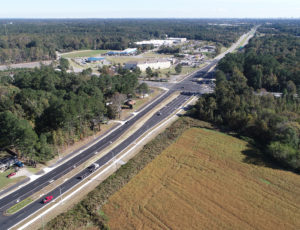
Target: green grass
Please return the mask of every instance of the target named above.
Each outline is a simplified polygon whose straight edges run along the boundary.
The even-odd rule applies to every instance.
[[[260,178],[261,181],[266,184],[271,185],[271,182],[268,181],[262,178]]]
[[[106,59],[111,62],[113,63],[111,64],[125,64],[126,62],[133,61],[138,61],[136,62],[146,60],[145,58],[134,57],[122,56],[109,56],[111,57],[107,57]]]
[[[220,53],[226,52],[225,51],[229,48],[222,46],[221,51]]]
[[[199,68],[187,67],[183,67],[182,70],[181,74],[188,74],[193,72],[197,70]]]
[[[19,211],[26,206],[32,202],[33,200],[33,199],[29,197],[16,204],[10,208],[6,211],[8,215],[9,214],[13,214]]]
[[[102,210],[98,210],[99,215],[106,221],[108,221],[108,218]]]
[[[20,181],[26,177],[15,177],[7,178],[7,174],[8,175],[13,172],[15,171],[12,169],[10,169],[2,173],[0,173],[0,189],[2,189],[6,187],[10,184],[13,184],[19,181]]]
[[[157,79],[163,78],[167,78],[167,74],[169,73],[171,75],[186,75],[191,73],[203,67],[206,64],[201,64],[199,67],[195,68],[187,66],[183,66],[182,68],[182,72],[179,74],[176,73],[175,68],[176,67],[172,66],[171,67],[166,69],[162,69],[154,70],[154,72],[157,71],[160,73],[160,77]],[[146,74],[144,70],[141,75],[142,77],[146,77]],[[151,78],[154,79],[156,78]]]
[[[26,169],[30,172],[34,174],[38,172],[39,170],[40,172],[40,169],[31,167],[26,167]]]
[[[88,57],[92,57],[96,56],[101,55],[109,51],[110,50],[83,50],[81,51],[76,51],[64,54],[62,54],[62,57],[67,58],[73,58]]]
[[[46,230],[55,229],[60,229],[63,224],[66,229],[79,229],[80,227],[84,230],[88,223],[93,222],[93,226],[97,226],[100,229],[109,229],[104,227],[106,221],[101,208],[108,200],[110,196],[120,189],[136,175],[149,163],[165,149],[171,144],[175,142],[176,140],[183,132],[191,127],[198,127],[211,128],[211,125],[207,123],[189,118],[180,118],[162,133],[149,143],[145,145],[142,151],[124,165],[115,173],[110,176],[95,189],[91,192],[81,201],[66,212],[61,214],[50,221],[45,227]]]
[[[160,72],[162,76],[160,77],[165,78],[166,78],[167,73],[170,73],[170,75],[178,75],[177,73],[176,74],[175,67],[173,66],[167,69],[162,69],[156,70]],[[196,68],[185,66],[182,67],[182,71],[179,75],[183,75],[189,74],[197,70],[198,69],[199,69],[198,67]],[[144,76],[146,76],[145,74],[144,72]]]
[[[145,53],[141,55],[145,58],[169,58],[174,56],[172,55],[164,54],[160,54],[153,52],[147,52],[149,53]]]

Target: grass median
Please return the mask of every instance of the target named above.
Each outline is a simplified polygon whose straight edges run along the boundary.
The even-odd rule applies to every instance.
[[[101,214],[101,207],[107,202],[109,197],[120,189],[126,184],[155,158],[166,148],[176,140],[183,132],[191,127],[204,127],[211,128],[210,124],[192,119],[188,118],[180,118],[172,124],[172,126],[168,128],[164,132],[160,134],[153,140],[148,143],[144,147],[135,157],[128,161],[128,163],[124,165],[116,172],[109,177],[90,193],[80,202],[68,211],[59,215],[48,223],[45,227],[45,229],[56,229],[64,225],[64,229],[83,228],[87,226],[96,226],[101,229],[106,229],[105,224],[107,220]]]
[[[6,211],[6,214],[11,215],[18,212],[19,211],[34,201],[33,200],[31,197],[29,197],[16,204],[10,208]]]

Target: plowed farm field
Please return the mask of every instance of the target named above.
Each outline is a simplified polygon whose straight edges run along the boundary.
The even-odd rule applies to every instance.
[[[119,191],[110,197],[109,201],[103,208],[110,229],[178,229],[182,230],[191,229],[273,229],[300,229],[300,176],[291,172],[269,167],[259,166],[244,162],[246,157],[243,153],[251,148],[247,142],[213,130],[193,128],[185,132],[179,139],[148,165],[144,169]]]

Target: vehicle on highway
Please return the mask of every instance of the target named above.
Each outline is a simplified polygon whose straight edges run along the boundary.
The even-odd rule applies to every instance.
[[[16,172],[13,172],[8,175],[7,176],[8,178],[12,177],[16,175]]]
[[[86,178],[89,174],[90,173],[86,172],[84,173],[78,177],[78,178],[82,180],[82,179]]]
[[[90,172],[94,172],[98,167],[99,169],[99,164],[95,163],[92,164],[92,165],[88,167],[88,169]]]
[[[157,115],[160,116],[162,114],[159,110],[159,112],[157,112]]]
[[[43,201],[44,204],[50,202],[53,198],[53,196],[48,196],[44,198]]]

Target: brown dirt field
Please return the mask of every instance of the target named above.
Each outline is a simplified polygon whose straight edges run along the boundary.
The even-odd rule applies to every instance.
[[[193,128],[184,133],[174,144],[170,146],[119,191],[109,198],[109,202],[102,208],[108,219],[109,229],[225,229],[300,229],[300,176],[291,172],[244,163],[245,156],[242,152],[249,149],[248,143],[228,135],[215,131],[205,129]]]

